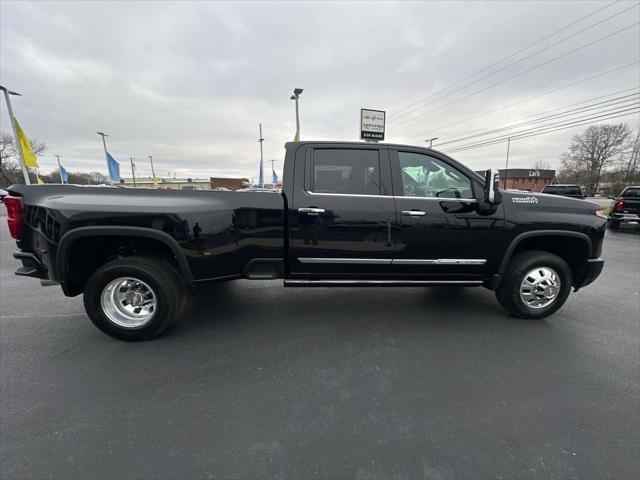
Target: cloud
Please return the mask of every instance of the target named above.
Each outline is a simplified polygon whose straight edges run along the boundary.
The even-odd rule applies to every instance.
[[[209,2],[1,2],[0,7],[0,59],[3,84],[24,94],[13,105],[27,133],[47,143],[50,149],[40,163],[54,169],[54,153],[61,153],[69,170],[105,170],[102,147],[95,130],[107,131],[110,151],[123,162],[134,156],[144,176],[146,155],[153,154],[158,172],[195,176],[256,176],[259,158],[258,123],[263,123],[265,158],[281,160],[275,166],[281,171],[284,143],[293,137],[295,126],[293,105],[289,98],[293,86],[305,88],[300,104],[303,139],[355,139],[361,106],[388,110],[388,140],[420,144],[431,135],[446,139],[508,123],[542,112],[640,84],[637,65],[580,85],[450,127],[444,126],[639,59],[637,27],[554,61],[508,81],[508,77],[639,21],[636,7],[497,74],[430,103],[408,116],[401,108],[436,92],[533,42],[606,5],[589,2]],[[511,165],[529,167],[539,159],[555,163],[576,129],[511,142]],[[497,145],[453,155],[476,169],[500,165],[507,146]],[[621,1],[515,58],[558,40],[635,4]],[[1,128],[8,130],[4,105],[0,114]],[[477,94],[469,95],[499,80],[504,82]],[[637,128],[638,116],[624,119]],[[510,62],[506,61],[484,72],[488,74]]]

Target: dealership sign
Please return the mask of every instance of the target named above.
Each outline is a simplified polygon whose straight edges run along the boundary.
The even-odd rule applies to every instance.
[[[365,109],[361,109],[361,121],[360,136],[361,140],[374,141],[384,140],[385,128],[385,120],[386,112],[382,111]]]

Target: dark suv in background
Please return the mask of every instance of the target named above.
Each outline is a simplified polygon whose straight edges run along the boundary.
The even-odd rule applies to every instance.
[[[581,199],[585,199],[587,196],[585,189],[579,185],[570,185],[559,184],[555,185],[548,185],[544,187],[541,193],[557,195],[573,198]]]
[[[618,229],[621,222],[633,222],[640,223],[640,186],[629,186],[624,189],[618,197],[614,199],[613,206],[610,215],[609,224],[609,228],[614,229]]]

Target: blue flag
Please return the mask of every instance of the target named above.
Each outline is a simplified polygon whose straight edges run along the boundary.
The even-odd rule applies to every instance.
[[[107,158],[108,168],[110,177],[112,181],[120,182],[120,166],[118,162],[107,152],[106,154]]]
[[[272,169],[272,183],[274,186],[276,185],[278,181],[278,177],[274,169]]]
[[[61,179],[61,183],[68,183],[68,179],[69,179],[68,173],[65,168],[61,165],[60,166],[60,171]]]

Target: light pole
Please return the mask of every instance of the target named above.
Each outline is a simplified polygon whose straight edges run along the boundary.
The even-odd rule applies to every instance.
[[[21,145],[19,139],[14,115],[10,99],[10,95],[20,96],[22,95],[17,92],[9,90],[5,87],[0,85],[0,90],[2,90],[4,94],[7,106],[7,108],[14,135],[15,142],[19,156],[20,157],[22,170],[25,182],[26,185],[30,185],[30,181],[27,168],[24,160],[24,156]]]
[[[53,155],[57,158],[57,162],[59,170],[60,180],[61,184],[64,184],[65,182],[63,178],[62,169],[60,159],[61,155],[57,154]]]
[[[426,139],[425,142],[429,142],[429,147],[431,150],[433,142],[433,141],[438,139],[440,137],[432,137],[434,138]]]
[[[105,156],[105,160],[107,163],[108,170],[107,170],[110,174],[111,170],[109,166],[108,152],[107,151],[105,137],[109,136],[108,135],[102,132],[96,132],[100,137],[101,135]],[[112,180],[111,175],[109,175],[110,182],[113,183],[113,178]]]
[[[259,183],[260,187],[264,187],[264,181],[263,160],[263,143],[264,139],[262,136],[262,126],[263,125],[259,124],[259,138],[258,142],[260,145],[260,164],[259,179]]]
[[[135,166],[133,157],[130,157],[131,166],[133,183],[135,188],[137,187],[136,183],[135,170]]]
[[[298,100],[304,89],[299,88],[295,88],[292,95],[290,99],[295,101],[296,123],[296,134],[294,140],[296,142],[300,140],[300,128],[299,113],[299,109]]]

